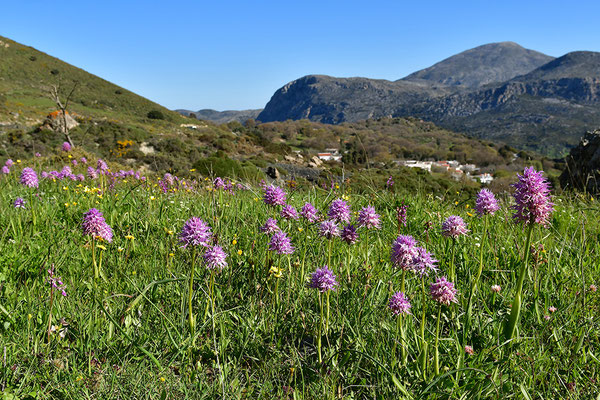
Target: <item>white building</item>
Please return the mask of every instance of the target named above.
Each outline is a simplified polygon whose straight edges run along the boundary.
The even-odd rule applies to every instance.
[[[400,161],[400,165],[411,168],[418,168],[423,169],[429,172],[431,172],[432,161],[422,161],[410,160]]]
[[[334,161],[338,162],[340,161],[342,157],[341,155],[329,152],[324,152],[326,153],[318,153],[317,155],[320,160],[325,161]]]
[[[488,173],[482,173],[482,174],[474,176],[475,179],[479,180],[481,184],[487,184],[491,183],[494,179],[492,175]]]

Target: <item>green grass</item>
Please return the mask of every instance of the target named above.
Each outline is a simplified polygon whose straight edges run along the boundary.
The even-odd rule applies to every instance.
[[[15,120],[9,112],[19,112],[17,122],[28,125],[37,120],[42,119],[50,112],[56,110],[56,105],[50,100],[46,92],[48,87],[60,83],[64,97],[71,89],[75,81],[79,83],[69,110],[88,116],[103,116],[124,121],[139,121],[145,118],[148,112],[155,110],[162,112],[169,121],[182,122],[187,120],[180,115],[136,94],[44,53],[0,36],[0,40],[9,46],[0,46],[0,101],[0,119]]]
[[[319,363],[317,353],[320,313],[317,293],[306,286],[310,273],[328,262],[328,242],[317,235],[317,226],[300,221],[280,221],[280,227],[290,235],[296,250],[291,256],[267,255],[268,238],[257,229],[278,211],[263,205],[259,188],[232,194],[206,191],[211,182],[189,183],[174,192],[162,194],[154,182],[119,181],[112,192],[89,191],[97,182],[43,181],[37,190],[29,190],[16,182],[23,163],[0,180],[0,326],[0,387],[3,398],[267,398],[432,398],[591,399],[598,395],[600,364],[599,293],[590,291],[590,284],[599,284],[600,210],[596,202],[580,197],[557,197],[550,228],[534,230],[533,245],[545,248],[531,264],[524,284],[524,302],[517,340],[506,344],[502,334],[524,252],[525,230],[511,221],[510,196],[502,195],[502,210],[490,219],[489,237],[483,255],[484,267],[468,331],[464,330],[467,296],[478,265],[484,223],[473,214],[473,194],[449,190],[438,196],[423,189],[409,192],[396,182],[397,191],[359,190],[342,183],[331,191],[308,186],[288,192],[288,202],[298,208],[309,200],[325,213],[331,200],[347,195],[354,211],[371,203],[382,216],[382,230],[361,233],[360,242],[351,247],[335,239],[330,262],[340,284],[337,291],[331,293],[329,331],[322,336],[323,364]],[[471,233],[457,242],[455,255],[459,304],[442,308],[440,327],[440,376],[433,375],[433,349],[438,307],[428,296],[422,296],[420,280],[410,272],[406,277],[406,292],[412,303],[412,315],[404,319],[405,341],[397,334],[397,322],[386,307],[391,293],[400,290],[401,273],[390,266],[390,246],[398,234],[395,210],[402,200],[408,204],[408,224],[399,231],[413,236],[439,259],[440,275],[447,274],[453,245],[440,234],[440,223],[451,214],[462,215]],[[187,324],[188,275],[194,250],[178,246],[178,234],[189,217],[198,216],[211,224],[215,237],[228,254],[228,266],[216,276],[214,316],[208,306],[209,272],[197,261],[192,305],[198,322],[193,336]],[[101,253],[103,278],[94,280],[90,238],[81,235],[82,214],[92,207],[100,209],[116,235]],[[55,296],[51,309],[47,270],[52,264],[67,286],[68,297]],[[419,322],[425,308],[425,337],[430,346],[425,371],[417,360],[421,349]],[[52,333],[47,343],[47,329],[50,310],[53,323],[66,334]],[[10,205],[19,196],[28,200],[27,209],[15,209]],[[464,344],[474,347],[474,354],[460,362]],[[281,279],[269,273],[272,266],[282,268]],[[489,288],[496,283],[503,289],[496,295]],[[406,350],[406,364],[399,355],[402,345]]]

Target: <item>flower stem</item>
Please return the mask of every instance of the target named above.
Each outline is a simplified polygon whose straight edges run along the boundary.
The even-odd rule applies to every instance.
[[[48,322],[47,339],[47,343],[50,343],[50,339],[52,322],[52,313],[54,297],[54,287],[51,286],[50,299],[49,313]]]
[[[95,280],[98,280],[99,278],[99,271],[98,266],[96,260],[96,241],[95,237],[92,237],[92,259],[93,263],[94,275]]]
[[[331,262],[332,242],[332,239],[329,239],[328,242],[328,263],[327,265],[333,269],[333,265],[332,267]]]
[[[508,340],[514,338],[517,325],[519,320],[522,302],[522,293],[524,278],[527,271],[530,249],[530,244],[534,225],[532,222],[529,226],[525,247],[524,262],[521,267],[519,275],[515,297],[513,302],[510,316],[505,327],[505,339]]]
[[[452,239],[451,259],[450,269],[449,270],[450,280],[451,282],[455,282],[455,255],[456,239]]]
[[[193,314],[192,303],[193,289],[193,285],[195,270],[196,253],[196,249],[194,248],[191,265],[189,279],[188,302],[188,319],[190,330],[192,335],[194,335],[195,326],[195,322]]]
[[[426,379],[427,356],[428,344],[425,339],[425,327],[426,305],[426,301],[427,297],[425,289],[424,277],[422,275],[421,279],[422,295],[422,315],[420,327],[421,343],[421,347],[420,362],[421,370],[423,374],[423,378]]]
[[[329,325],[330,313],[330,295],[329,291],[327,291],[326,296],[326,318],[325,331],[326,337],[328,334]]]
[[[473,302],[478,287],[478,283],[482,273],[483,268],[484,250],[485,245],[487,237],[488,222],[488,218],[487,214],[484,218],[484,229],[482,239],[480,245],[480,253],[479,268],[476,276],[472,283],[471,292],[469,296],[466,317],[464,330],[463,337],[463,346],[466,342],[466,341],[471,321]]]
[[[305,261],[307,249],[308,224],[304,224],[304,238],[303,253],[302,258],[301,269],[300,282],[303,282],[304,278],[305,268]]]
[[[399,323],[401,342],[400,341],[401,351],[401,357],[402,365],[405,365],[407,361],[407,353],[405,343],[406,345],[404,323],[402,314],[398,318],[398,325]]]
[[[365,267],[368,268],[369,266],[369,231],[367,228],[366,233],[365,241],[365,245],[366,251],[365,249],[366,257],[366,263]]]
[[[321,349],[322,341],[323,317],[323,304],[321,296],[321,294],[319,291],[318,298],[320,310],[320,317],[318,333],[317,341],[317,345],[319,364],[323,363],[322,362],[322,353]]]
[[[439,336],[440,323],[441,315],[441,304],[438,309],[437,321],[436,325],[435,344],[434,362],[434,366],[435,376],[439,375],[439,348],[438,350]]]
[[[34,209],[33,194],[33,192],[31,191],[29,192],[30,204],[30,208],[32,220],[32,235],[35,231],[36,221]]]

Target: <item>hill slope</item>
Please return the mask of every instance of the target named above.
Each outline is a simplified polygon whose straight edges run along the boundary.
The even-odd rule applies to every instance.
[[[577,143],[581,134],[591,127],[600,126],[600,53],[588,52],[573,52],[556,59],[527,74],[516,77],[504,83],[489,86],[473,92],[456,94],[432,101],[421,102],[406,112],[431,120],[448,128],[465,131],[474,136],[504,141],[520,147],[533,149],[557,156]]]
[[[391,116],[400,108],[406,105],[441,96],[453,92],[446,87],[426,82],[396,81],[378,80],[363,78],[338,78],[321,75],[309,75],[289,83],[276,92],[257,118],[261,122],[280,121],[291,119],[308,119],[319,122],[328,123],[354,122],[366,119]]]
[[[47,94],[47,87],[60,83],[64,93],[70,91],[75,81],[79,82],[69,109],[81,114],[123,120],[144,120],[150,110],[158,110],[170,120],[178,121],[183,119],[180,115],[134,93],[35,49],[0,36],[0,123],[7,125],[15,124],[29,126],[39,122],[50,112],[56,109],[56,105],[52,102]]]
[[[411,74],[402,79],[407,81],[425,80],[441,84],[457,86],[476,87],[495,82],[502,82],[531,71],[551,61],[553,57],[532,50],[526,49],[513,42],[500,42],[487,44],[459,53],[429,67]]]
[[[191,175],[192,171],[259,179],[267,165],[282,165],[294,175],[303,171],[318,177],[323,170],[309,166],[313,155],[329,147],[335,147],[344,153],[348,167],[362,168],[367,159],[372,164],[382,165],[398,158],[435,159],[455,159],[466,162],[474,162],[491,170],[513,164],[514,150],[469,138],[417,119],[384,118],[377,121],[370,120],[352,124],[326,125],[305,120],[243,125],[237,122],[219,125],[209,122],[199,122],[163,108],[155,103],[41,52],[2,38],[0,66],[0,80],[2,99],[0,116],[9,124],[0,125],[0,158],[27,158],[38,152],[51,157],[64,141],[63,135],[40,126],[40,121],[56,107],[44,94],[44,87],[59,80],[69,88],[75,80],[80,82],[70,110],[75,111],[79,125],[70,131],[76,149],[118,164],[160,172],[171,171],[181,175]],[[372,101],[383,96],[402,97],[407,104],[444,92],[433,85],[416,82],[363,81],[359,78],[348,79],[344,87],[323,77],[308,77],[301,84],[329,86],[334,100],[348,88],[363,92],[361,100],[368,100],[372,90],[379,94]],[[163,112],[165,119],[149,119],[146,114],[151,110]],[[328,168],[334,169],[340,164],[332,164]],[[219,112],[206,111],[214,116]],[[530,157],[524,154],[521,160]]]

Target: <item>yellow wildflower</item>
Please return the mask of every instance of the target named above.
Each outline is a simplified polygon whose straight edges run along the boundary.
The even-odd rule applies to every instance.
[[[241,249],[237,251],[238,256],[239,255],[243,255],[241,254],[243,253]]]
[[[232,245],[236,245],[237,244],[237,240],[234,239],[232,242]]]
[[[282,274],[283,270],[279,268],[275,267],[277,266],[272,266],[269,271],[270,274],[277,278],[283,277],[282,276]]]

